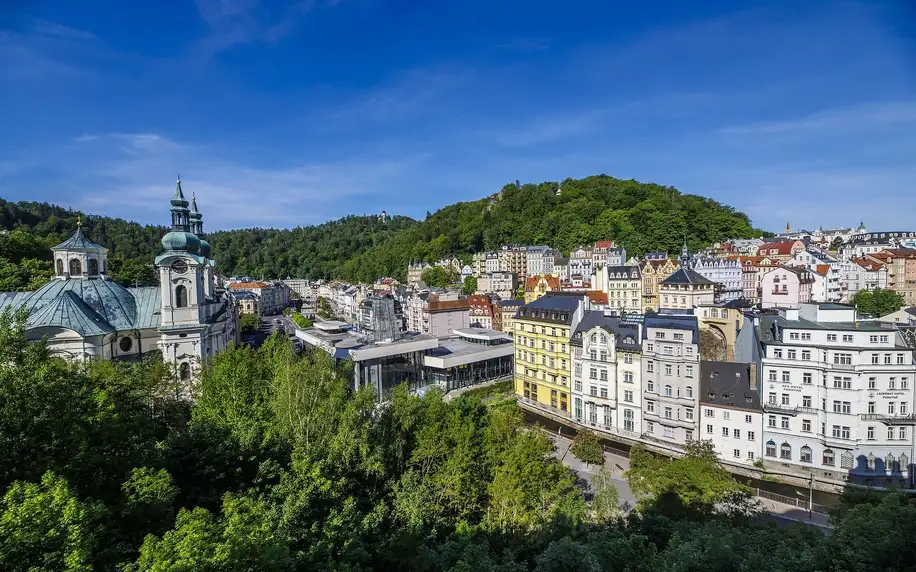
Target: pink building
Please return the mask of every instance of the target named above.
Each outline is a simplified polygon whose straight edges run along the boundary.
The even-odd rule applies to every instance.
[[[812,298],[812,289],[816,279],[808,269],[797,267],[780,267],[764,275],[761,282],[761,308],[798,308],[800,303],[810,302]]]

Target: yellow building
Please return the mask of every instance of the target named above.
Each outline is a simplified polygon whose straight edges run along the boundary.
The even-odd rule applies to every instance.
[[[670,258],[665,258],[661,259],[652,259],[643,261],[640,266],[640,270],[642,283],[642,302],[644,311],[651,310],[657,311],[659,308],[659,283],[672,274],[679,268],[679,262]]]
[[[501,315],[501,330],[509,335],[514,336],[515,329],[515,323],[514,319],[516,314],[524,302],[520,300],[502,300],[498,302],[497,307]]]
[[[557,292],[561,290],[559,277],[551,275],[543,275],[528,277],[525,282],[525,303],[529,303],[550,292]]]
[[[515,317],[515,390],[519,398],[530,405],[564,416],[570,416],[571,392],[571,362],[569,341],[572,332],[588,309],[588,299],[580,294],[549,293],[521,307]]]

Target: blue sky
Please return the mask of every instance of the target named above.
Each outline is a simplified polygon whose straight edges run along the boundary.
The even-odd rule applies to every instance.
[[[484,197],[511,181],[536,182],[601,173],[659,183],[718,199],[745,212],[762,228],[834,226],[866,221],[870,228],[913,228],[916,209],[916,9],[910,0],[880,2],[734,1],[561,2],[532,0],[300,0],[163,0],[159,2],[13,0],[0,8],[0,197],[47,201],[93,212],[165,225],[176,173],[197,194],[208,228],[289,227],[382,210],[418,217],[447,204]]]

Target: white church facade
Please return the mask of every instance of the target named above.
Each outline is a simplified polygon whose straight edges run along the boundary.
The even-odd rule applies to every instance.
[[[231,301],[216,288],[215,262],[210,256],[210,246],[203,237],[202,215],[198,211],[195,198],[188,204],[179,181],[171,205],[172,229],[161,239],[164,250],[155,260],[161,286],[126,288],[108,278],[107,248],[91,241],[80,225],[70,238],[53,248],[55,274],[47,284],[33,292],[0,293],[0,310],[23,311],[27,314],[25,334],[29,340],[46,339],[52,354],[74,360],[105,359],[137,359],[150,352],[158,350],[178,380],[190,380],[211,357],[236,338],[236,322]]]

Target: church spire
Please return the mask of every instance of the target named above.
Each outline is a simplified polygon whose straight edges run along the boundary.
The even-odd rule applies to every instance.
[[[787,234],[791,233],[791,230],[789,222],[787,220],[785,231],[786,235]]]

